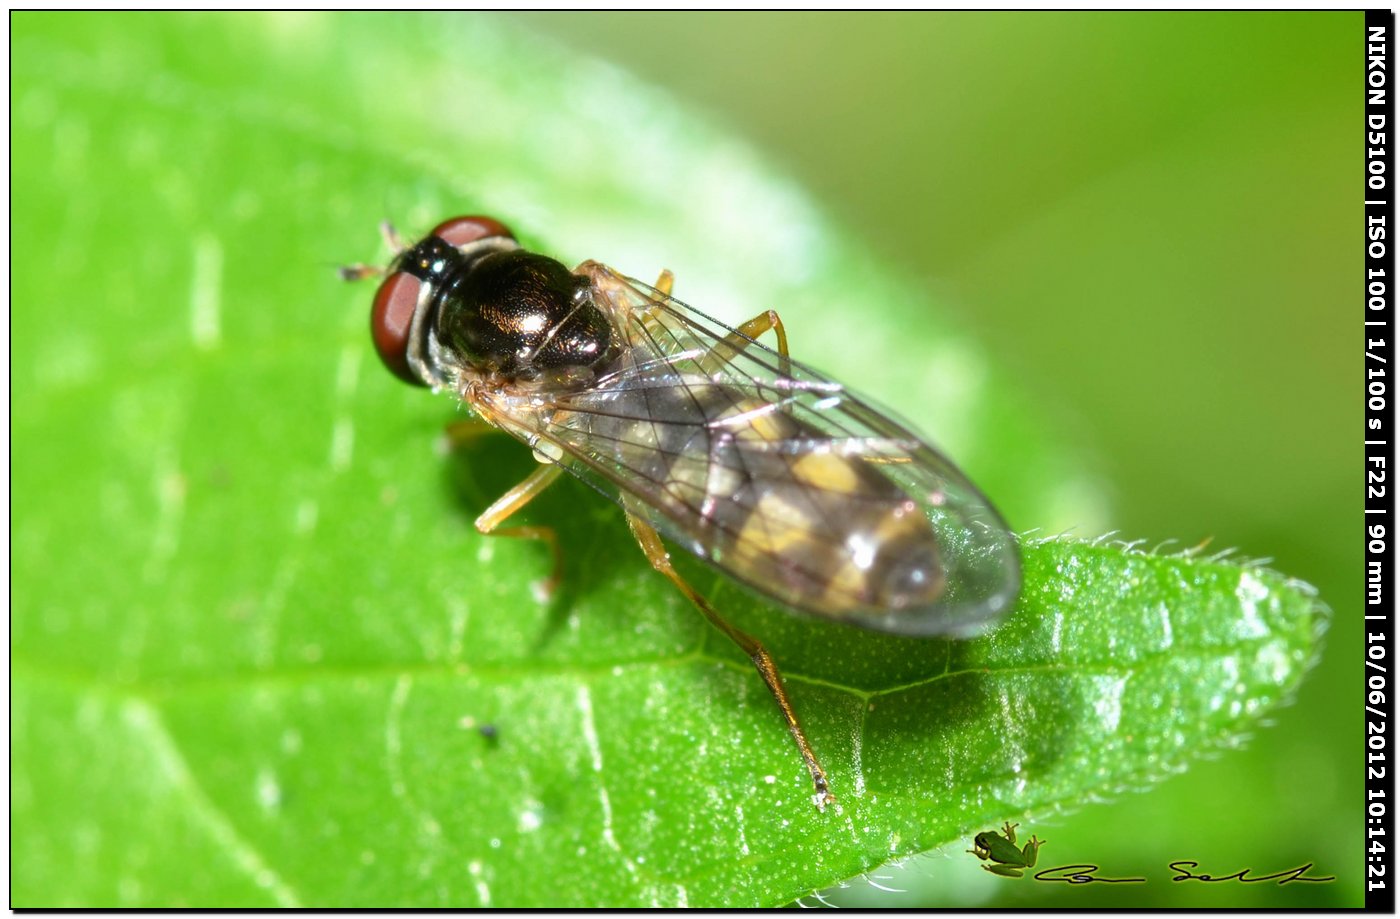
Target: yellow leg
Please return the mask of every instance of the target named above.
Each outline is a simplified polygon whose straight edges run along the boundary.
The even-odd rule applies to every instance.
[[[558,478],[562,471],[561,467],[552,464],[539,467],[521,483],[508,491],[476,519],[475,526],[483,535],[501,536],[542,540],[549,544],[553,558],[553,567],[548,579],[541,584],[541,589],[547,594],[552,593],[559,583],[562,571],[562,557],[556,533],[552,528],[531,525],[500,528],[500,524],[527,504]]]
[[[662,300],[651,296],[649,306],[638,309],[634,318],[644,329],[648,329],[649,324],[654,323],[662,305]],[[669,298],[674,285],[674,275],[669,269],[663,269],[660,273],[654,287],[664,297]]]
[[[662,269],[654,286],[657,291],[665,297],[670,297],[674,284],[674,274],[668,269]],[[644,324],[655,320],[662,301],[652,298],[651,305],[639,312],[639,319]]]
[[[674,284],[674,274],[668,269],[663,269],[660,274],[656,283],[655,288],[664,295],[669,297],[672,292]]]
[[[737,354],[741,353],[761,335],[771,330],[775,333],[779,362],[779,375],[787,379],[792,374],[785,328],[777,312],[770,309],[741,324],[736,330],[728,335],[711,350],[710,355],[722,362],[730,360]],[[718,367],[708,367],[712,371]]]
[[[816,789],[814,800],[819,810],[836,800],[829,790],[827,777],[804,734],[793,706],[787,694],[780,674],[770,655],[758,640],[727,623],[700,594],[679,576],[670,563],[669,555],[654,528],[628,511],[628,523],[642,550],[654,568],[666,576],[702,613],[716,627],[730,638],[748,655],[774,697],[796,743]]]
[[[760,336],[771,330],[775,333],[779,362],[780,376],[790,377],[791,370],[787,337],[785,327],[778,313],[770,309],[746,321],[712,348],[709,355],[719,361],[728,361],[735,355],[741,353]],[[656,290],[667,297],[671,296],[674,285],[674,274],[667,269],[662,269],[655,285]],[[648,320],[657,313],[654,305],[642,315]],[[705,368],[710,373],[720,368],[712,365]]]
[[[739,326],[737,332],[750,339],[755,339],[771,329],[775,334],[779,353],[784,359],[789,356],[787,337],[784,326],[777,312],[770,309],[756,316]],[[742,350],[748,343],[732,334],[725,339],[725,344]]]
[[[791,368],[786,330],[777,311],[767,310],[740,325],[736,331],[727,336],[711,350],[710,354],[726,360],[743,351],[761,335],[771,330],[775,333],[779,361],[779,372],[781,377],[790,377]],[[912,458],[907,456],[888,457],[861,457],[864,461],[874,464],[900,464],[912,462]],[[718,368],[709,367],[710,372]]]

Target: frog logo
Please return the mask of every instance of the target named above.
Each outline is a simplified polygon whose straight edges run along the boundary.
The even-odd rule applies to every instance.
[[[1033,835],[1023,848],[1016,849],[1016,828],[1020,825],[1007,822],[1003,828],[1003,833],[987,832],[977,834],[974,838],[974,849],[966,850],[980,859],[994,863],[982,865],[983,869],[1003,877],[1022,877],[1026,869],[1036,866],[1039,847],[1044,844]]]

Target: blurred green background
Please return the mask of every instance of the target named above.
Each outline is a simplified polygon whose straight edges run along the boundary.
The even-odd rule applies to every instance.
[[[1361,14],[961,14],[918,15],[523,14],[458,17],[440,31],[505,36],[543,61],[593,56],[669,92],[642,109],[606,112],[644,145],[651,125],[698,112],[697,150],[715,142],[710,130],[749,141],[774,168],[806,188],[828,220],[930,296],[986,344],[995,374],[1076,457],[1079,479],[1056,519],[1023,519],[1034,501],[1007,496],[1015,526],[1069,527],[1089,538],[1110,527],[1130,538],[1237,548],[1315,586],[1335,614],[1321,661],[1296,700],[1248,744],[1147,790],[1025,825],[1048,842],[1043,863],[1099,862],[1107,875],[1147,875],[1148,885],[1079,888],[989,877],[958,846],[880,873],[892,894],[859,880],[831,897],[849,905],[1358,906],[1362,881],[1359,672],[1359,489],[1355,484],[1356,408],[1349,361],[1359,337],[1355,283]],[[143,433],[205,423],[213,442],[237,455],[237,426],[219,426],[240,387],[239,367],[220,365],[199,391],[213,413],[187,418],[138,399],[116,405],[130,435],[45,421],[98,366],[117,390],[125,378],[181,385],[159,334],[134,349],[135,364],[105,367],[102,340],[49,338],[48,290],[101,294],[81,304],[94,315],[134,316],[175,272],[183,317],[191,269],[140,206],[115,216],[79,188],[102,179],[104,157],[121,153],[123,198],[201,226],[199,177],[222,167],[193,160],[187,173],[163,168],[153,132],[138,124],[119,151],[86,148],[89,130],[65,114],[65,92],[110,78],[134,88],[149,111],[182,110],[207,85],[226,87],[230,111],[204,111],[187,138],[193,155],[233,131],[249,131],[239,183],[219,191],[229,225],[267,227],[268,248],[222,254],[194,238],[195,317],[200,276],[242,288],[254,364],[276,371],[283,325],[308,342],[327,313],[298,313],[257,285],[270,272],[294,279],[302,304],[326,297],[316,271],[370,254],[371,223],[385,214],[431,226],[454,169],[452,132],[478,132],[508,156],[543,142],[496,125],[449,125],[428,139],[366,134],[380,110],[432,110],[432,80],[369,65],[376,27],[288,15],[245,30],[226,19],[182,27],[191,38],[143,46],[148,18],[16,20],[15,339],[42,352],[15,360],[16,519],[21,562],[46,556],[82,502],[63,493],[64,453],[115,465],[147,457]],[[608,212],[608,192],[583,144],[552,147],[546,160],[500,161],[500,190],[482,197],[580,256],[608,257],[632,206]],[[600,226],[562,219],[514,185],[516,173],[576,167]],[[1172,885],[1166,862],[1187,857],[1218,873],[1280,870],[1313,861],[1335,884]],[[953,451],[972,468],[990,467],[992,495],[1064,484],[1059,470],[1025,469],[1005,451],[993,461]],[[16,572],[16,639],[63,636],[71,623],[22,619],[43,581]],[[97,221],[117,249],[136,251],[130,277],[94,272],[104,253],[73,244]],[[456,63],[481,83],[530,81],[531,67],[480,52]],[[110,585],[120,546],[68,546],[71,569]],[[257,126],[322,134],[292,161],[272,157],[257,143]],[[774,218],[743,211],[786,199],[737,193],[728,203],[736,228]],[[324,361],[329,381],[342,342],[362,341],[360,312],[334,328]],[[303,110],[338,68],[356,74],[315,118]],[[247,69],[209,70],[207,46],[244,48]],[[296,440],[303,416],[271,412],[261,436]],[[681,292],[718,285],[644,245],[634,249],[678,268]],[[286,397],[323,422],[335,407],[328,384],[310,397]],[[837,264],[805,296],[842,302]],[[902,368],[871,368],[877,394],[892,399]],[[91,488],[113,519],[128,511],[119,488]],[[70,607],[98,614],[113,598],[77,594]],[[823,332],[793,325],[794,349]],[[677,186],[670,193],[682,212],[696,190]],[[400,24],[382,30],[390,43],[416,34]],[[574,97],[557,101],[584,111],[599,101]],[[265,574],[281,567],[221,559]],[[417,393],[382,397],[415,406]],[[764,255],[788,284],[781,257]],[[637,178],[664,190],[665,174]],[[27,92],[48,79],[56,92]]]
[[[1028,883],[996,885],[988,905],[1243,905],[1253,902],[1250,890],[1204,890],[1162,881],[1173,858],[1196,858],[1226,874],[1245,866],[1274,870],[1313,861],[1338,883],[1287,887],[1297,905],[1357,905],[1362,865],[1359,670],[1361,591],[1357,376],[1361,13],[1160,13],[725,15],[528,15],[521,20],[581,51],[607,57],[750,138],[803,183],[836,220],[952,302],[1049,417],[1078,443],[1112,503],[1111,526],[1127,537],[1234,546],[1316,586],[1335,613],[1323,660],[1294,705],[1242,753],[1203,763],[1142,796],[1132,795],[1034,829],[1054,843],[1043,859],[1096,861],[1155,882],[1123,891],[1049,889]],[[885,885],[910,889],[901,898],[867,888],[844,902],[935,905],[949,869],[930,858]],[[1242,786],[1273,788],[1272,813],[1235,793]]]

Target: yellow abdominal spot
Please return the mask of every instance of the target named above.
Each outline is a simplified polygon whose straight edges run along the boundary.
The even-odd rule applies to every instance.
[[[868,579],[865,571],[858,566],[855,561],[849,559],[843,562],[824,587],[823,594],[832,607],[838,609],[851,605],[851,601],[865,595],[868,590]]]
[[[776,493],[770,493],[763,496],[750,513],[739,535],[738,542],[742,550],[755,553],[779,554],[790,547],[810,540],[811,521],[802,511]]]
[[[799,481],[826,491],[847,494],[857,492],[860,481],[850,462],[840,457],[829,454],[809,454],[804,456],[793,465],[792,472]]]
[[[774,442],[791,436],[791,423],[774,404],[755,399],[742,399],[728,409],[714,422],[715,426],[730,429],[738,440]]]
[[[754,436],[765,441],[777,441],[789,436],[789,431],[781,422],[781,416],[774,412],[754,416],[749,422],[750,428]]]

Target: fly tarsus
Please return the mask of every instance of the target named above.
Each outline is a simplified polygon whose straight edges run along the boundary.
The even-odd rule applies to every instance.
[[[811,776],[815,791],[813,802],[820,812],[836,800],[830,789],[826,773],[806,737],[777,667],[771,656],[757,639],[728,623],[701,594],[688,584],[671,565],[669,555],[654,528],[628,510],[627,515],[629,526],[640,547],[654,568],[663,574],[700,610],[707,620],[737,644],[751,660],[773,696]]]

